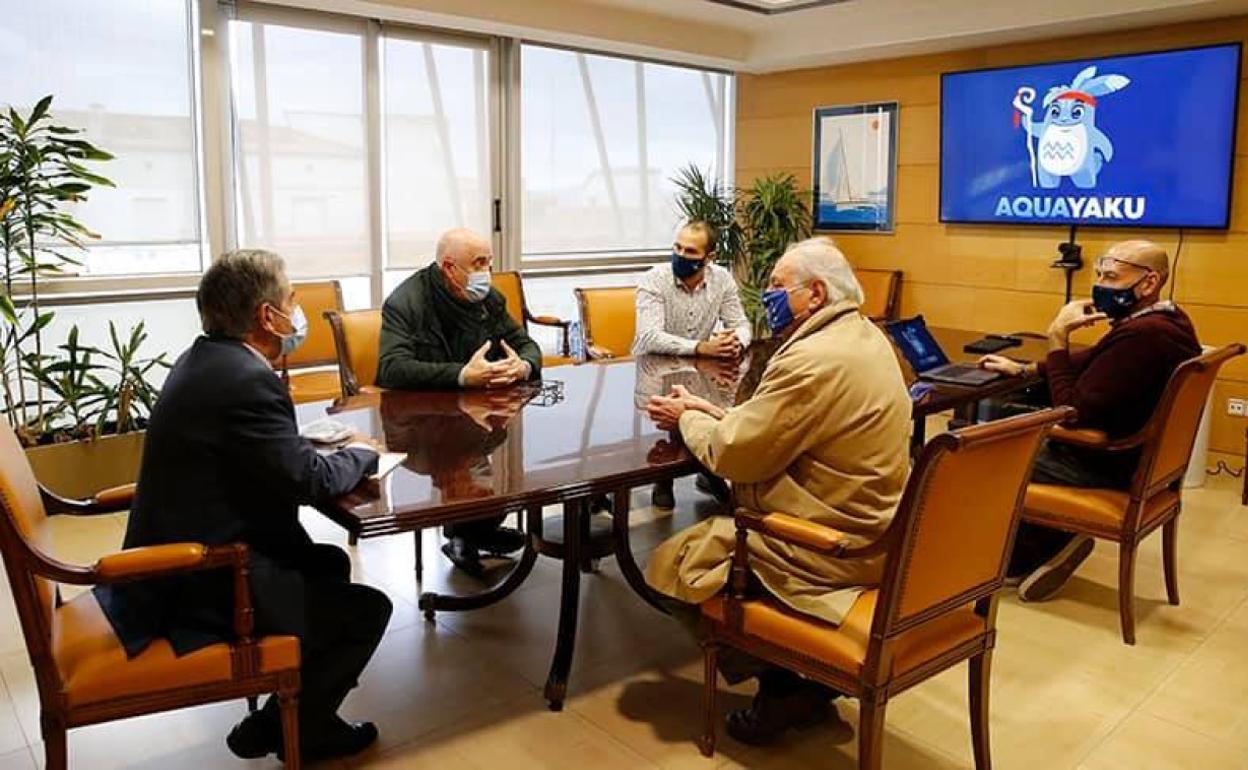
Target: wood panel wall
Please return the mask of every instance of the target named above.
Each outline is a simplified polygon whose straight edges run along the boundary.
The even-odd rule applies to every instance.
[[[896,226],[893,235],[834,235],[855,266],[904,270],[902,313],[923,313],[933,324],[1000,332],[1044,329],[1064,298],[1063,274],[1049,267],[1068,232],[1063,228],[948,225],[938,222],[940,74],[944,72],[1239,41],[1248,45],[1248,15],[1221,20],[856,64],[740,77],[736,130],[736,182],[744,187],[760,175],[789,171],[804,185],[812,184],[812,110],[817,106],[882,101],[900,102]],[[1226,232],[1186,231],[1177,270],[1175,299],[1192,317],[1205,344],[1248,341],[1248,83],[1242,80],[1231,229]],[[1242,467],[1247,420],[1226,415],[1227,397],[1248,398],[1248,356],[1225,367],[1216,387],[1210,448]],[[1172,260],[1180,233],[1168,230],[1137,231],[1079,228],[1085,257],[1095,256],[1113,241],[1133,237],[1151,238],[1170,248]],[[1092,275],[1088,267],[1075,276],[1075,295],[1087,296]]]

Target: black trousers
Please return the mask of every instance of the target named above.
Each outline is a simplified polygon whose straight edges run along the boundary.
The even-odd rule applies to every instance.
[[[499,528],[505,520],[505,516],[499,516],[449,525],[444,528],[444,533],[447,538],[453,538],[458,537],[464,539],[468,545],[480,549],[493,532]]]
[[[297,566],[305,581],[305,631],[301,638],[301,685],[299,707],[301,744],[315,746],[319,736],[324,736],[335,721],[338,709],[349,691],[357,685],[359,676],[377,648],[391,616],[392,604],[385,594],[369,586],[350,582],[350,559],[342,549],[328,544],[314,544],[308,548]],[[263,715],[276,725],[281,723],[277,700],[274,695],[264,704]]]
[[[1046,441],[1038,453],[1031,478],[1031,482],[1074,487],[1125,489],[1129,486],[1137,458],[1133,456],[1113,457],[1055,442]],[[1007,573],[1012,576],[1025,576],[1038,568],[1058,553],[1075,537],[1072,533],[1026,522],[1020,522]]]

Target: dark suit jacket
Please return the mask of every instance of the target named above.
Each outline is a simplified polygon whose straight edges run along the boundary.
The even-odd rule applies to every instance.
[[[293,404],[279,376],[241,341],[202,336],[176,361],[150,416],[135,500],[130,515],[124,543],[126,548],[190,541],[213,545],[243,542],[252,547],[252,590],[258,633],[303,633],[303,578],[299,568],[312,541],[297,519],[298,507],[347,493],[376,467],[377,454],[357,447],[324,456],[298,434]],[[179,655],[232,636],[232,581],[228,570],[213,571],[96,589],[97,598],[130,656],[142,651],[155,637],[167,637]]]

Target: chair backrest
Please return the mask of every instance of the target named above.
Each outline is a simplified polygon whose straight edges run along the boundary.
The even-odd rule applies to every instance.
[[[629,356],[635,334],[636,314],[636,287],[604,287],[600,288],[575,288],[586,346],[593,346],[606,351],[617,357]]]
[[[526,327],[523,290],[519,272],[513,271],[494,271],[492,275],[492,284],[504,297],[508,312],[520,327]]]
[[[1185,475],[1204,408],[1220,367],[1231,358],[1245,354],[1245,345],[1235,342],[1183,362],[1172,374],[1156,408],[1144,430],[1147,436],[1132,487],[1132,496],[1140,501]]]
[[[381,312],[378,308],[343,312],[329,311],[325,316],[332,329],[344,397],[355,395],[363,388],[375,385],[378,367],[381,324]]]
[[[1070,407],[1033,412],[940,435],[927,444],[913,469],[890,530],[891,540],[872,633],[873,643],[994,593],[1001,588],[1027,484],[1038,448],[1051,426],[1075,414]]]
[[[901,271],[866,269],[855,269],[854,272],[863,290],[864,300],[859,312],[873,321],[896,320],[899,316]]]
[[[36,555],[46,558],[52,549],[47,515],[34,474],[13,429],[5,421],[0,420],[0,522],[0,549],[30,656],[36,667],[42,691],[45,677],[56,676],[55,666],[39,664],[50,661],[51,620],[54,604],[54,583],[36,575],[30,567]]]
[[[308,334],[303,344],[283,360],[286,368],[294,368],[331,365],[337,362],[332,330],[324,316],[327,311],[343,311],[343,305],[340,284],[335,280],[310,282],[297,282],[293,284],[296,301],[303,310],[308,322]]]

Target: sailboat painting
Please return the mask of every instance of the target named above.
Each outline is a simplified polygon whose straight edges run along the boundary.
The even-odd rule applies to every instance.
[[[816,230],[844,230],[892,233],[895,201],[897,117],[897,103],[891,102],[816,108],[814,116],[814,226]]]

